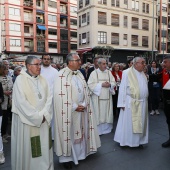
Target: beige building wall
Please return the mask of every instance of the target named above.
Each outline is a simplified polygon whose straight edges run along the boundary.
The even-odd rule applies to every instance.
[[[80,9],[78,3],[78,36],[83,34],[84,33],[89,32],[90,36],[90,41],[89,43],[78,45],[79,49],[90,48],[92,48],[96,46],[102,46],[106,45],[114,47],[116,49],[125,49],[142,50],[146,50],[151,51],[152,49],[152,33],[153,27],[154,29],[154,45],[153,50],[155,51],[157,50],[155,40],[155,36],[157,35],[156,18],[157,20],[156,13],[156,3],[155,1],[154,7],[154,28],[153,26],[153,4],[151,0],[142,0],[134,1],[136,4],[138,1],[138,4],[133,6],[132,0],[127,0],[128,4],[126,5],[123,0],[119,0],[119,7],[114,6],[110,5],[112,4],[112,0],[107,0],[107,4],[98,4],[99,0],[90,1],[90,4],[86,6],[83,3],[83,7]],[[98,31],[102,31],[107,33],[107,43],[105,44],[99,44],[98,41]],[[98,24],[98,14],[99,10],[101,12],[105,12],[106,14],[106,18],[107,24]],[[80,26],[79,28],[80,23],[79,20],[80,15],[81,17],[81,22],[82,22],[82,15],[86,13],[86,15],[88,11],[90,15],[90,22],[88,26],[87,23],[81,23],[81,28]],[[111,25],[111,14],[118,14],[119,16],[119,26],[115,26]],[[115,45],[111,43],[111,33],[119,33],[119,44]],[[131,25],[132,25],[132,17],[138,18],[139,22],[138,23],[138,29],[133,29]],[[134,35],[138,35],[138,46],[132,46],[131,43],[132,41],[131,36]],[[142,27],[142,20],[145,19],[149,21],[149,30],[143,30]],[[143,47],[142,44],[142,36],[148,36],[148,47]],[[142,7],[143,7],[143,3],[149,4],[149,13],[144,13]],[[128,16],[128,20],[127,27],[128,28],[124,27],[124,16]],[[123,38],[124,34],[127,34],[127,45],[124,45],[124,41]],[[134,7],[136,9],[131,9]],[[102,0],[99,2],[103,2]]]

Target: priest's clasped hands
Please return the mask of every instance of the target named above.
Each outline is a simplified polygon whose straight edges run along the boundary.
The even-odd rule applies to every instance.
[[[80,105],[78,105],[77,109],[74,111],[80,112],[84,112],[85,108],[84,106]]]
[[[109,82],[104,82],[103,84],[102,82],[102,87],[108,88],[112,86],[111,85]]]

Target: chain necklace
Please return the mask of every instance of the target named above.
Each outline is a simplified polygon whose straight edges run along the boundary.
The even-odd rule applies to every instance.
[[[36,80],[37,82],[37,84],[36,84],[31,80],[35,87],[36,87],[38,94],[38,98],[41,99],[42,99],[42,96],[38,88],[38,80]]]

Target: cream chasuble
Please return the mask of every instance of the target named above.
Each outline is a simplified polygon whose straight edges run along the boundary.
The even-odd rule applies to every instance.
[[[49,127],[51,122],[52,117],[51,110],[51,103],[52,99],[48,85],[46,81],[43,77],[39,76],[34,78],[29,75],[24,71],[21,71],[21,75],[18,76],[13,89],[13,97],[12,110],[13,114],[11,136],[11,152],[12,170],[53,170],[53,159],[52,146],[52,142],[50,138],[51,134]],[[42,124],[43,116],[45,117],[46,121]]]
[[[88,86],[91,92],[91,99],[96,117],[98,128],[98,130],[100,135],[103,134],[108,133],[111,131],[113,122],[113,109],[112,98],[112,94],[114,94],[114,88],[116,84],[114,78],[109,70],[101,71],[99,70],[101,69],[96,69],[98,70],[94,70],[91,74],[88,81]],[[102,83],[104,82],[108,82],[112,85],[111,86],[110,88],[106,88],[102,87]],[[103,127],[103,126],[106,122],[106,124],[111,124],[110,127]],[[108,129],[109,130],[104,130],[104,128]],[[100,125],[102,126],[100,130]]]
[[[87,86],[83,76],[80,71],[76,71],[75,73],[67,67],[60,71],[58,76],[55,81],[54,86],[54,103],[55,113],[54,117],[55,123],[55,132],[54,145],[56,154],[61,157],[65,157],[65,161],[62,159],[60,162],[74,161],[76,165],[79,159],[83,159],[90,154],[96,152],[98,147],[100,147],[100,140],[98,134],[96,130],[97,129],[96,124],[93,113],[91,109],[91,104],[89,103],[89,99]],[[83,148],[85,150],[81,151],[85,153],[84,158],[75,158],[76,156],[74,153],[77,141],[80,144],[82,141],[84,145]],[[85,112],[76,112],[75,110],[79,104],[86,106]],[[73,159],[70,157],[74,157]],[[74,159],[78,159],[75,161]]]

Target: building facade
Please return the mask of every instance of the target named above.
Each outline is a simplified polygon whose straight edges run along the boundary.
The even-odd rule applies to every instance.
[[[64,58],[69,52],[74,52],[77,48],[77,0],[0,0],[1,10],[1,25],[2,29],[1,42],[2,54],[7,56],[13,58],[20,56],[33,54],[34,55],[38,55],[49,54],[55,57],[55,62],[62,63]]]
[[[145,0],[92,0],[94,1],[86,0],[79,0],[78,3],[78,48],[77,52],[83,57],[90,57],[90,52],[93,53],[93,49],[97,46],[110,46],[115,49],[111,55],[110,61],[125,61],[129,58],[127,57],[143,56],[149,59],[151,58],[152,52],[157,52],[157,43],[158,39],[157,30],[158,32],[157,23],[157,11],[156,13],[157,5],[157,1]]]

